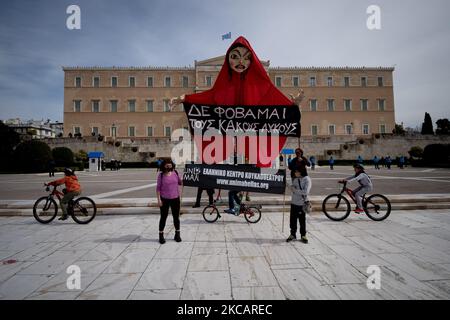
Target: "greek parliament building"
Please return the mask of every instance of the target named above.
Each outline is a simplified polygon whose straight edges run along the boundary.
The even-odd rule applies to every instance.
[[[170,98],[190,93],[200,92],[211,88],[222,66],[225,56],[195,62],[194,67],[64,67],[64,135],[81,133],[84,137],[93,133],[116,139],[141,139],[149,137],[170,137],[172,130],[189,126],[181,104],[171,111],[169,107]],[[304,89],[305,97],[301,105],[302,117],[302,136],[362,136],[377,133],[391,133],[395,123],[393,84],[393,67],[369,67],[269,67],[269,61],[262,61],[271,80],[285,95],[297,93],[300,88]]]

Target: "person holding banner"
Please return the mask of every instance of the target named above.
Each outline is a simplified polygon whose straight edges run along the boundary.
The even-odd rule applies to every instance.
[[[309,200],[307,199],[311,189],[311,180],[307,173],[306,168],[300,169],[294,169],[294,178],[291,185],[292,197],[290,211],[290,227],[291,233],[286,241],[289,242],[296,239],[297,225],[297,219],[299,220],[300,226],[300,231],[301,241],[304,243],[308,243],[308,240],[306,236],[306,215],[304,207]]]
[[[174,240],[177,242],[181,242],[180,231],[180,193],[179,186],[182,185],[182,181],[179,176],[178,172],[174,168],[174,163],[170,160],[164,160],[161,165],[161,171],[158,175],[156,192],[158,204],[160,208],[160,213],[161,215],[159,223],[159,241],[161,244],[165,244],[164,234],[164,230],[170,206],[172,213],[175,230],[175,235]]]
[[[291,171],[291,177],[293,180],[295,176],[294,173],[297,169],[298,171],[305,170],[306,172],[306,167],[311,165],[310,164],[310,163],[307,159],[303,154],[303,150],[301,148],[297,148],[295,151],[296,157],[290,162],[288,167]]]
[[[229,209],[225,209],[224,212],[227,213],[235,215],[239,215],[240,211],[241,200],[239,196],[240,191],[230,190],[228,194],[229,205]],[[239,207],[235,209],[235,201],[238,206]]]

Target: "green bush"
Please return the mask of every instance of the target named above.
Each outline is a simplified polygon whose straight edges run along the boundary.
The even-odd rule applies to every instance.
[[[411,157],[418,158],[422,158],[423,154],[423,150],[422,148],[418,146],[413,146],[408,152]]]
[[[56,166],[69,167],[73,165],[74,161],[74,155],[71,149],[70,149],[66,147],[57,147],[52,150],[52,152],[53,158],[56,164]]]
[[[36,140],[32,140],[28,141],[25,141],[19,144],[14,151],[14,156],[13,154],[15,169],[22,172],[44,172],[48,170],[48,166],[49,162],[52,158],[52,153],[50,147],[44,142]]]

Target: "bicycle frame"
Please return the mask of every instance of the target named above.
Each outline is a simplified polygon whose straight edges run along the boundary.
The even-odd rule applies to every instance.
[[[356,199],[351,189],[349,188],[347,188],[347,183],[346,180],[343,184],[342,191],[341,189],[340,195],[343,195],[344,192],[349,196],[352,201],[356,204]],[[365,193],[362,198],[362,203],[364,203],[366,198],[366,197]]]

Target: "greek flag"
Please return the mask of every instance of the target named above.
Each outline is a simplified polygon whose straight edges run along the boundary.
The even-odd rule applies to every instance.
[[[229,39],[231,39],[231,32],[227,32],[229,33],[222,35],[222,40]]]

